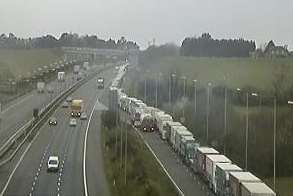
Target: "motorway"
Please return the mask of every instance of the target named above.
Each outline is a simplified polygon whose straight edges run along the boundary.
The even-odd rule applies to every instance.
[[[95,150],[100,149],[99,130],[99,120],[100,111],[93,109],[98,100],[103,94],[105,90],[98,90],[96,86],[96,78],[94,78],[75,91],[72,95],[73,98],[80,98],[84,100],[85,104],[85,108],[89,118],[92,110],[93,112],[91,124],[88,125],[89,120],[79,120],[76,127],[69,127],[69,109],[58,107],[53,115],[58,119],[58,125],[50,127],[47,123],[40,128],[39,133],[32,142],[30,147],[18,162],[15,172],[10,175],[10,180],[6,181],[6,185],[3,191],[4,195],[11,195],[15,196],[20,195],[66,195],[75,196],[84,195],[83,172],[83,151],[85,134],[88,127],[88,150],[86,156],[86,166],[88,167],[86,173],[90,195],[100,195],[102,191],[105,195],[109,195],[105,176],[103,173],[102,157],[101,152]],[[58,155],[60,162],[60,170],[56,173],[47,173],[47,160],[50,155]],[[113,68],[102,73],[106,80],[106,85],[114,77]],[[97,187],[97,178],[100,183]]]
[[[69,87],[74,82],[72,78],[73,74],[67,74],[65,82],[60,83],[55,80],[49,84],[54,88],[54,93],[50,94],[46,93],[38,93],[34,90],[28,94],[21,97],[12,102],[8,107],[4,108],[1,115],[2,119],[0,123],[0,148],[4,143],[5,141],[19,129],[27,122],[32,119],[32,112],[34,108],[44,108],[46,104],[48,104],[51,100],[65,89]]]
[[[171,148],[166,141],[161,140],[157,133],[142,133],[143,137],[152,149],[167,171],[177,185],[185,196],[205,196],[209,195],[210,196],[215,195],[212,192],[202,180],[199,176],[193,173],[190,168],[187,167],[181,160],[178,155]]]

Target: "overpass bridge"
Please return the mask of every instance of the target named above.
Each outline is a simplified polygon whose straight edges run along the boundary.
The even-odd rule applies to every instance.
[[[62,47],[63,52],[64,50],[65,60],[82,59],[86,59],[89,61],[93,62],[98,60],[99,59],[111,59],[115,60],[117,59],[121,59],[125,60],[126,59],[132,64],[136,65],[138,62],[138,58],[139,50],[137,49],[124,49],[126,50],[120,49],[108,49],[88,48],[68,47]]]

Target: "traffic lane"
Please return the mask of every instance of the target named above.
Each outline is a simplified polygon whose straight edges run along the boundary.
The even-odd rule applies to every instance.
[[[28,172],[27,169],[24,169],[25,168],[29,168],[29,162],[27,163],[24,162],[27,160],[24,160],[19,168],[23,167],[23,169],[18,169],[16,170],[23,170],[23,172],[19,172],[21,174],[18,174],[19,177],[16,177],[17,179],[21,179],[21,176],[25,176],[27,172],[30,173],[34,173],[32,172]],[[28,187],[31,185],[26,185],[22,188],[18,189],[20,192],[20,195],[24,193],[21,190],[28,190],[27,189],[27,188],[25,189],[25,187]],[[92,85],[91,89],[96,87],[95,80],[94,78],[91,83]],[[18,185],[9,185],[10,190],[15,188],[12,187],[19,187],[18,184],[20,183],[15,183]],[[30,149],[31,152],[33,148],[34,149],[41,149],[38,146],[42,145],[40,144],[38,145],[35,146],[37,147],[33,147],[32,145],[32,149]],[[13,178],[12,183],[15,180],[15,176],[17,176],[17,175],[16,173]],[[94,91],[90,91],[92,90],[87,89],[86,92],[92,92]],[[82,184],[82,179],[80,176],[81,182],[80,180],[79,184]],[[38,157],[41,157],[42,155],[40,152]],[[72,173],[82,173],[77,171],[76,171]],[[31,159],[37,159],[32,157],[28,159],[30,160]],[[33,154],[38,154],[33,152],[34,153],[29,153],[30,155]],[[70,194],[73,194],[75,192],[70,192]],[[38,138],[37,141],[41,140],[43,140]],[[37,165],[33,168],[37,168],[38,165]],[[76,178],[72,178],[75,179],[77,181],[79,180]],[[28,165],[28,166],[23,166],[23,164],[26,165]],[[80,166],[80,172],[82,168]],[[81,137],[75,137],[78,138],[83,138]],[[66,116],[66,114],[64,115],[63,113],[63,116]],[[57,138],[63,138],[61,137],[57,136],[59,137]],[[69,186],[72,187],[72,184]],[[58,132],[62,133],[61,131]],[[81,190],[79,191],[82,191],[82,187]],[[82,157],[82,155],[79,156]],[[14,192],[13,194],[11,195],[14,195]],[[15,193],[15,194],[19,194],[17,193]],[[49,188],[52,189],[54,188]],[[41,138],[43,138],[42,136]],[[43,141],[42,143],[44,143]],[[81,147],[80,149],[82,149]],[[45,184],[47,184],[46,182]],[[39,188],[38,190],[40,190]],[[61,118],[62,120],[62,117]],[[11,187],[13,188],[10,188]]]
[[[83,178],[83,147],[86,127],[87,127],[88,120],[80,122],[83,123],[83,129],[78,132],[78,136],[73,138],[74,145],[69,149],[68,156],[68,160],[66,163],[64,174],[64,181],[61,188],[61,193],[65,195],[84,195]],[[100,99],[101,96],[104,95],[105,90],[97,90],[96,78],[94,78],[92,82],[87,86],[83,90],[89,94],[85,97],[92,98],[88,102],[87,113],[89,118],[90,113],[96,102],[98,97]],[[105,86],[109,86],[113,77],[113,70],[110,70],[98,75],[105,77]],[[97,179],[101,176],[95,175],[95,177],[88,180],[88,182],[94,183],[96,187],[96,193],[101,194],[99,193],[104,192],[104,187],[97,185]],[[97,166],[95,165],[91,165],[88,167],[89,171],[94,171]],[[96,150],[95,145],[94,147],[90,146],[88,150]],[[96,156],[101,156],[101,153]],[[97,155],[95,154],[90,156]],[[92,138],[87,137],[90,139]],[[98,194],[93,194],[96,195]]]
[[[57,90],[56,93],[55,93],[50,94],[46,93],[38,93],[34,90],[29,98],[29,99],[20,100],[19,102],[15,104],[15,107],[12,107],[4,112],[2,115],[2,120],[0,126],[1,126],[0,131],[0,146],[2,146],[7,139],[12,135],[27,122],[32,118],[32,112],[34,108],[42,108],[51,101],[54,97],[58,95]],[[63,86],[62,89],[63,90],[67,86]],[[57,83],[56,80],[55,83]]]
[[[143,133],[144,138],[151,147],[170,175],[176,183],[186,196],[191,196],[195,195],[199,196],[214,195],[207,187],[207,185],[203,182],[199,176],[194,174],[189,168],[184,165],[179,157],[171,148],[166,142],[161,140],[158,134],[154,133]]]
[[[76,134],[79,130],[81,126],[79,122],[76,127],[70,127],[69,124],[69,114],[65,115],[61,118],[64,122],[62,125],[57,131],[61,133],[63,133],[58,136],[60,137],[55,137],[46,156],[45,160],[49,160],[49,156],[58,156],[59,160],[59,168],[58,172],[47,172],[45,167],[45,169],[41,172],[39,179],[36,184],[37,184],[36,188],[33,194],[38,195],[56,195],[60,193],[60,189],[62,181],[62,176],[64,172],[66,169],[64,166],[66,160],[67,154],[67,149],[72,142],[72,137],[75,137]]]
[[[67,159],[65,163],[63,178],[61,188],[61,195],[83,195],[83,175],[82,171],[83,157],[83,144],[87,122],[87,120],[79,120],[78,122],[82,127],[78,130],[77,130],[72,139],[72,143],[69,149],[68,148]],[[89,112],[94,105],[95,102],[100,91],[95,90],[96,84],[95,80],[91,80],[90,83],[82,88],[80,93],[77,95],[73,95],[73,97],[80,96],[78,97],[85,100],[86,107],[85,109],[89,118]]]
[[[46,162],[50,154],[61,154],[63,149],[64,142],[68,136],[64,133],[68,133],[72,128],[69,125],[69,119],[70,109],[58,108],[56,111],[56,116],[58,120],[58,125],[54,129],[57,135],[57,136],[52,139],[51,142],[46,142],[44,137],[48,138],[40,134],[37,140],[36,144],[33,144],[30,150],[21,164],[21,165],[17,170],[8,189],[7,195],[18,195],[29,194],[33,185],[32,185],[36,176],[36,174],[39,177],[35,183],[34,192],[38,195],[43,195],[47,193],[51,196],[57,189],[57,176],[54,174],[47,174],[46,169]],[[77,90],[78,91],[73,93],[73,97],[74,96],[80,95],[86,92],[94,92],[92,91],[84,90],[82,87]],[[31,179],[29,184],[21,184],[22,180],[22,176],[29,176]],[[42,168],[38,171],[40,165],[43,158],[43,156],[45,161]],[[31,165],[30,160],[40,160],[36,163]],[[41,129],[40,133],[51,131],[46,129],[45,130]],[[40,148],[42,148],[41,152],[37,153]],[[19,190],[16,192],[12,192],[16,189]],[[95,81],[91,81],[92,84]],[[87,99],[85,96],[85,102]],[[26,179],[27,182],[30,179]],[[39,172],[38,175],[36,172]],[[79,91],[83,90],[83,92]]]
[[[38,179],[41,174],[47,167],[47,154],[50,147],[55,138],[60,138],[63,133],[57,127],[63,126],[62,124],[66,121],[58,121],[58,126],[49,126],[47,122],[39,131],[38,137],[32,145],[28,152],[14,174],[12,179],[5,194],[6,195],[28,195],[32,191],[31,188],[34,180],[36,176],[38,181]],[[54,115],[58,119],[62,119],[64,113],[57,110]],[[45,157],[44,159],[41,157]],[[40,167],[40,163],[42,166]],[[40,172],[39,169],[40,168]]]
[[[86,166],[87,170],[86,172],[88,191],[89,195],[111,196],[110,195],[110,193],[104,167],[103,160],[102,148],[101,139],[101,121],[100,119],[101,111],[94,111],[91,122],[90,123],[88,134],[87,149],[86,162]]]
[[[2,146],[9,137],[10,137],[19,129],[32,118],[32,112],[34,108],[44,108],[46,104],[47,104],[54,99],[53,98],[60,94],[66,88],[68,88],[76,82],[76,80],[71,81],[73,74],[69,74],[66,78],[65,82],[52,81],[50,85],[55,86],[55,88],[54,93],[48,94],[50,93],[37,93],[35,89],[32,93],[32,95],[29,99],[25,99],[25,101],[20,101],[18,104],[14,105],[18,107],[11,107],[11,109],[7,110],[2,116],[2,120],[0,123],[0,146]]]
[[[8,178],[18,161],[19,157],[23,154],[25,149],[23,148],[24,149],[20,149],[16,156],[18,158],[13,159],[9,164],[5,165],[4,166],[0,168],[0,187],[2,187],[3,188],[5,184],[8,179]],[[109,72],[104,75],[105,74],[101,74],[99,75],[103,75],[107,78],[105,78],[106,82],[110,83],[111,82],[107,80],[109,79],[110,80],[112,76],[113,77],[112,71],[107,71]],[[45,138],[48,138],[48,136],[45,136]],[[25,183],[28,180],[24,180]],[[22,188],[18,190],[22,190],[24,188]],[[41,134],[44,132],[40,131]],[[41,150],[41,148],[37,148],[40,150]],[[57,119],[60,119],[58,116]],[[35,153],[36,155],[37,157],[37,153]],[[33,159],[31,160],[35,160],[37,159]],[[67,111],[68,113],[70,112],[68,111]],[[35,140],[38,141],[40,140]],[[43,143],[45,142],[40,142]]]

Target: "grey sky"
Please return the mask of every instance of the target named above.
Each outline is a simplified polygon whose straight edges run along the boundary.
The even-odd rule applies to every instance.
[[[118,38],[123,35],[128,39],[137,41],[141,46],[145,47],[149,41],[155,38],[157,43],[173,42],[180,44],[183,38],[187,36],[199,35],[203,32],[210,32],[214,38],[243,38],[256,40],[258,44],[266,42],[271,39],[282,45],[287,44],[293,49],[293,26],[290,22],[293,17],[293,0],[1,0],[0,9],[0,32],[8,33],[13,32],[18,36],[28,37],[49,34],[60,36],[60,32],[76,32],[80,34],[96,34],[103,39],[114,38]]]

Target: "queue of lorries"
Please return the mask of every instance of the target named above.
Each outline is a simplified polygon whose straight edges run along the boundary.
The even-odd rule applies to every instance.
[[[219,153],[216,149],[206,146],[201,146],[194,134],[179,122],[174,121],[171,115],[157,108],[148,106],[140,100],[134,97],[130,97],[120,88],[122,80],[127,70],[127,65],[122,65],[118,71],[118,75],[114,80],[110,88],[110,94],[116,94],[117,100],[113,103],[116,103],[120,109],[129,114],[131,124],[139,130],[153,134],[158,133],[158,136],[168,144],[178,155],[187,166],[194,172],[202,177],[204,181],[206,181],[210,189],[218,196],[274,196],[276,195],[274,191],[257,177],[249,172],[244,170],[235,164],[227,157]]]

